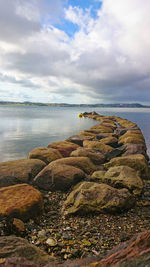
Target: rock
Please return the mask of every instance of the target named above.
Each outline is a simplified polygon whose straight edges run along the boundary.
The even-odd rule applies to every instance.
[[[80,169],[86,173],[89,174],[96,170],[97,168],[91,161],[88,157],[69,157],[67,158],[59,159],[49,164],[51,165],[48,166],[55,166],[55,164],[63,164],[73,166]]]
[[[56,246],[57,245],[57,241],[53,238],[48,238],[45,243],[47,246],[52,247]]]
[[[57,159],[62,158],[62,157],[59,151],[55,149],[51,148],[43,147],[38,147],[34,149],[29,153],[28,158],[33,159],[33,158],[35,159],[39,159],[43,161],[47,164],[48,164],[53,161]]]
[[[70,137],[65,141],[70,142],[71,142],[76,144],[80,146],[83,146],[83,141],[86,140],[91,140],[95,137],[91,136],[79,135],[74,135]]]
[[[126,128],[133,128],[138,126],[134,123],[126,119],[122,119],[122,118],[117,117],[115,118],[117,122],[121,127]]]
[[[135,198],[131,195],[127,189],[121,189],[119,190],[111,187],[105,184],[100,184],[92,182],[83,182],[79,184],[74,188],[74,189],[69,195],[63,206],[64,214],[67,215],[76,213],[80,213],[99,212],[111,212],[109,213],[121,211],[131,208],[135,202]]]
[[[4,176],[0,178],[0,188],[3,187],[12,186],[10,185],[20,184],[21,182],[18,178],[10,176]]]
[[[99,267],[101,266],[106,267],[110,266],[111,267],[136,267],[134,266],[141,267],[146,267],[150,266],[150,230],[138,234],[128,241],[121,243],[110,251],[102,260],[96,262],[89,265],[85,265],[88,267]]]
[[[17,257],[22,257],[28,260],[30,260],[34,262],[40,264],[38,265],[42,264],[42,266],[45,266],[48,261],[52,260],[46,253],[35,246],[32,245],[28,243],[28,241],[22,238],[13,236],[7,236],[3,237],[0,237],[0,258]],[[18,265],[13,265],[16,266]],[[24,265],[19,265],[22,266]]]
[[[78,149],[73,151],[70,156],[77,157],[87,157],[95,164],[100,165],[98,164],[103,164],[105,161],[105,156],[100,152],[95,149],[94,151],[94,149],[84,148],[78,148]]]
[[[53,148],[59,151],[63,157],[67,157],[70,156],[70,153],[75,150],[79,147],[79,145],[69,142],[65,141],[61,141],[59,142],[54,142],[48,145],[48,148]]]
[[[114,147],[116,147],[118,143],[118,139],[115,137],[109,136],[111,137],[106,137],[100,140],[99,142],[102,144],[108,145]]]
[[[120,156],[124,153],[125,149],[122,145],[121,147],[116,148],[109,152],[105,154],[106,160],[109,161],[114,158]]]
[[[72,185],[74,185],[85,178],[85,174],[83,171],[76,167],[63,164],[57,164],[55,163],[52,167],[51,165],[52,163],[47,166],[36,176],[34,180],[34,184],[38,186],[41,189],[53,191],[59,190],[64,191],[68,190]]]
[[[83,146],[91,149],[96,149],[100,151],[100,152],[105,154],[109,152],[113,151],[113,148],[110,146],[104,144],[99,141],[89,141],[87,140],[83,142]]]
[[[0,189],[0,216],[7,216],[21,219],[21,220],[25,221],[31,218],[35,218],[41,214],[43,210],[43,201],[42,194],[37,190],[31,186],[30,186],[26,184],[18,184],[20,185],[15,185],[7,187],[4,187]]]
[[[102,173],[102,171],[97,171],[92,174],[92,178],[97,180],[97,181],[105,183],[118,188],[126,188],[134,194],[137,195],[141,194],[143,187],[143,183],[138,174],[138,172],[131,168],[127,166],[119,166],[115,167],[111,167],[108,171]]]
[[[138,144],[126,143],[128,144],[124,144],[122,148],[124,149],[124,152],[122,156],[124,156],[136,154],[143,154],[145,156],[146,160],[149,160],[149,158],[146,152],[146,145],[144,144]]]
[[[114,133],[98,133],[96,136],[97,140],[100,140],[107,137],[116,137],[118,136]]]
[[[44,162],[38,159],[19,159],[21,160],[17,160],[5,162],[0,162],[0,180],[3,179],[2,181],[4,182],[4,177],[9,177],[8,186],[10,183],[10,177],[13,177],[13,180],[17,178],[17,179],[23,183],[27,183],[33,180],[33,179],[46,165]],[[7,184],[6,185],[7,187]]]
[[[25,231],[25,226],[23,222],[24,221],[20,221],[22,220],[15,218],[11,218],[13,219],[7,220],[7,227],[9,231],[9,233],[15,234],[18,235],[22,235]]]
[[[135,154],[133,155],[132,155],[121,157],[114,158],[109,161],[109,162],[104,165],[107,169],[114,166],[128,166],[134,169],[140,173],[140,176],[147,178],[149,177],[149,172],[147,162],[145,158],[142,154]]]
[[[86,130],[88,131],[83,131],[78,133],[79,136],[82,135],[80,136],[93,137],[93,139],[96,135],[97,134],[93,131],[90,131]]]
[[[113,133],[114,129],[113,127],[99,124],[97,125],[96,125],[90,128],[91,130],[95,130],[95,128],[98,132],[99,130],[99,133]]]

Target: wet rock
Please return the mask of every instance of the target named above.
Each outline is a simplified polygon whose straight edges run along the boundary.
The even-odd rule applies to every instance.
[[[95,137],[91,136],[79,135],[74,135],[70,137],[66,140],[66,141],[74,143],[80,146],[83,146],[83,141],[86,140],[91,140]]]
[[[94,149],[84,148],[78,148],[78,149],[73,151],[70,156],[77,157],[88,157],[93,163],[97,165],[102,164],[105,162],[105,157],[102,153],[95,149],[94,151]]]
[[[102,143],[99,141],[89,141],[87,140],[83,142],[83,146],[87,148],[93,149],[97,149],[98,150],[102,153],[107,154],[109,152],[113,151],[113,148],[112,147]]]
[[[70,142],[65,141],[62,141],[58,142],[54,142],[48,145],[48,148],[53,148],[59,151],[63,157],[69,157],[71,152],[75,150],[79,147],[78,145]]]
[[[55,149],[51,148],[43,147],[38,147],[34,149],[29,153],[28,158],[33,159],[39,159],[43,161],[47,164],[48,164],[53,161],[57,159],[62,158],[62,157],[59,151]]]
[[[9,177],[8,184],[9,186],[10,182],[10,177],[13,177],[13,180],[17,178],[17,179],[23,183],[27,183],[33,180],[33,179],[46,165],[44,162],[38,159],[19,159],[21,160],[17,160],[5,162],[0,162],[0,179],[3,179],[3,180],[2,184],[4,182],[4,177]]]
[[[61,163],[63,164],[56,164],[56,160],[53,165],[51,165],[52,163],[45,167],[35,178],[33,182],[33,183],[41,189],[43,189],[47,191],[54,191],[59,190],[64,191],[68,189],[73,185],[74,185],[85,178],[85,173],[81,170],[80,169],[73,166],[71,166]],[[63,159],[66,160],[67,158]]]
[[[104,165],[107,169],[114,166],[128,166],[134,169],[140,173],[140,176],[147,178],[149,177],[149,172],[147,162],[145,158],[142,154],[134,154],[136,155],[132,155],[121,157],[117,157],[112,159],[107,163]]]
[[[30,186],[26,184],[18,184],[20,185],[15,185],[7,187],[4,187],[0,189],[0,216],[7,216],[11,217],[18,218],[24,221],[28,220],[30,218],[34,218],[42,214],[43,208],[43,201],[42,194],[37,190],[31,186]]]
[[[43,266],[49,261],[52,259],[44,252],[35,246],[34,246],[30,244],[24,239],[19,237],[11,236],[7,236],[5,237],[0,237],[0,258],[17,257],[22,257],[28,260],[30,260],[34,262],[39,264],[43,264]]]
[[[113,212],[122,211],[126,209],[128,209],[134,205],[135,201],[134,197],[131,195],[127,189],[121,189],[119,190],[111,187],[105,184],[100,184],[92,182],[82,182],[74,188],[74,189],[70,194],[65,202],[63,208],[65,216],[66,215],[77,213],[101,212]]]
[[[73,166],[80,169],[86,173],[89,174],[96,170],[97,168],[88,157],[69,157],[67,158],[59,159],[54,162],[50,163],[49,167],[50,166],[54,166],[56,164],[58,165],[63,164]]]
[[[101,171],[97,171],[93,173],[92,178],[97,180],[95,181],[97,181],[105,183],[118,188],[125,188],[129,189],[129,191],[133,192],[133,194],[137,195],[141,194],[143,187],[143,183],[138,174],[138,172],[131,168],[127,166],[118,166],[116,167],[112,167],[107,171],[102,173]]]

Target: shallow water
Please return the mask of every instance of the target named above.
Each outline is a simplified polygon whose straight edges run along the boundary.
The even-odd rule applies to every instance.
[[[102,115],[116,115],[130,120],[137,123],[141,129],[143,133],[146,140],[148,151],[149,156],[150,154],[150,109],[142,108],[93,108],[86,108],[75,107],[71,108],[61,107],[47,107],[25,106],[16,106],[18,107],[10,106],[0,106],[0,161],[4,161],[22,158],[26,158],[28,154],[33,148],[41,146],[46,146],[51,142],[63,140],[72,135],[89,128],[97,123],[95,121],[85,118],[79,119],[78,114],[85,111],[89,112],[94,110]]]

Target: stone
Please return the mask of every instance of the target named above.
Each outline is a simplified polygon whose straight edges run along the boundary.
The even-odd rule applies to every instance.
[[[85,172],[85,173],[90,174],[97,169],[97,168],[88,157],[69,157],[67,158],[59,159],[49,164],[51,165],[48,166],[55,166],[56,163],[58,165],[63,164],[73,166],[80,169]]]
[[[6,216],[21,219],[21,220],[26,221],[31,218],[35,218],[41,214],[43,210],[43,201],[42,194],[37,190],[31,186],[27,184],[18,184],[16,185],[11,186],[7,187],[4,187],[0,189],[0,217]]]
[[[95,131],[91,131],[87,130],[88,131],[83,131],[78,133],[79,137],[81,134],[81,136],[92,137],[94,138],[96,135]]]
[[[100,182],[108,184],[117,188],[126,188],[130,191],[135,195],[140,195],[142,191],[143,187],[143,183],[141,179],[138,174],[138,172],[131,168],[127,166],[119,166],[115,167],[111,167],[108,171],[102,173],[102,171],[97,171],[92,174],[92,178],[95,179]]]
[[[80,146],[83,146],[83,141],[86,140],[93,140],[94,137],[93,136],[89,136],[81,135],[77,134],[79,135],[74,135],[70,137],[65,141],[70,142],[71,142],[76,144]]]
[[[114,158],[120,156],[124,153],[125,150],[123,146],[120,147],[116,148],[115,148],[111,151],[105,154],[106,160],[109,161]]]
[[[83,182],[79,184],[74,188],[74,189],[69,195],[64,203],[63,209],[64,213],[64,215],[67,215],[79,213],[100,212],[106,212],[110,213],[119,212],[130,208],[134,205],[135,201],[134,197],[129,192],[127,189],[116,189],[112,187],[105,184],[100,184],[93,182]]]
[[[21,182],[18,178],[10,176],[4,176],[0,178],[0,188],[3,187],[12,186],[10,185],[20,184]]]
[[[112,126],[97,124],[99,125],[96,125],[90,128],[91,130],[95,130],[95,128],[98,132],[99,130],[99,133],[113,133],[114,132],[114,128]]]
[[[6,236],[4,237],[0,237],[0,258],[17,257],[22,257],[26,259],[42,265],[43,266],[45,266],[47,262],[52,261],[52,258],[48,256],[49,255],[35,246],[28,243],[28,241],[22,238],[14,236]],[[17,266],[19,265],[15,265],[13,266]],[[19,266],[24,266],[22,265],[21,265]]]
[[[11,258],[4,258],[0,259],[0,266],[3,267],[40,267],[40,266],[37,262],[37,265],[35,262],[27,260],[26,258],[17,257],[13,257]]]
[[[19,219],[15,218],[11,218],[13,219],[7,220],[7,228],[9,229],[9,233],[12,233],[13,235],[13,233],[17,235],[22,235],[25,231],[25,226],[23,221]]]
[[[112,147],[102,143],[99,141],[90,141],[86,140],[83,142],[83,146],[91,149],[96,149],[100,151],[101,153],[106,154],[109,152],[113,151],[113,148]]]
[[[72,185],[74,185],[79,182],[85,178],[85,174],[83,171],[76,167],[63,164],[57,164],[55,163],[52,167],[51,165],[52,163],[47,166],[36,176],[34,180],[34,184],[39,188],[48,191],[54,191],[58,190],[65,191],[69,189]]]
[[[108,145],[114,147],[116,147],[118,143],[118,139],[115,137],[109,136],[111,137],[106,137],[100,140],[99,142],[102,144]]]
[[[51,247],[55,247],[57,245],[57,241],[53,238],[48,238],[45,243],[47,246]]]
[[[43,161],[47,164],[48,164],[53,161],[57,159],[62,158],[62,157],[59,151],[55,149],[51,148],[43,147],[38,147],[34,149],[28,154],[28,158],[33,159],[39,159]]]
[[[88,265],[85,266],[89,267],[102,267],[100,266],[106,267],[110,266],[111,267],[136,267],[134,266],[141,267],[146,267],[150,266],[150,230],[144,232],[136,235],[131,239],[129,241],[123,242],[118,245],[110,251],[108,253],[103,259],[92,263]]]
[[[53,148],[59,151],[63,157],[69,157],[72,151],[76,150],[79,146],[79,145],[69,142],[65,141],[62,141],[58,142],[54,142],[48,145],[48,148]]]
[[[23,183],[27,183],[32,181],[33,179],[46,165],[44,162],[38,159],[22,159],[18,160],[4,162],[0,162],[0,179],[3,179],[4,182],[4,177],[13,177],[13,179],[16,178]],[[10,178],[9,179],[10,181]],[[7,187],[7,184],[6,185]]]
[[[135,155],[131,155],[122,157],[118,157],[111,159],[108,163],[104,164],[104,167],[107,169],[111,167],[118,166],[128,166],[136,170],[137,171],[139,171],[140,177],[144,177],[147,178],[149,177],[149,173],[148,166],[147,162],[145,158],[142,154],[133,154]]]
[[[143,154],[145,156],[146,160],[149,160],[149,158],[146,152],[147,148],[146,150],[146,145],[144,144],[140,144],[126,143],[128,144],[124,144],[122,148],[124,149],[124,152],[122,156],[126,156],[136,154]]]
[[[105,162],[105,156],[99,151],[95,149],[83,148],[78,148],[78,149],[73,151],[70,156],[77,157],[88,157],[93,163],[97,165],[102,164]]]
[[[119,125],[120,126],[124,128],[132,128],[137,127],[136,123],[134,123],[126,119],[122,119],[122,118],[117,117],[115,118],[116,120]]]

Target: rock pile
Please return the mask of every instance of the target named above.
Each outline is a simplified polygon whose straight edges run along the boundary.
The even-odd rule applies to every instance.
[[[33,219],[38,221],[38,217],[42,214],[44,205],[43,196],[52,192],[62,191],[66,198],[62,201],[61,216],[65,218],[74,214],[74,216],[92,214],[115,214],[122,213],[134,206],[143,192],[144,179],[149,179],[148,156],[146,152],[146,146],[144,138],[141,131],[136,124],[128,120],[113,116],[103,116],[93,112],[91,113],[84,113],[82,116],[96,120],[97,124],[89,129],[71,137],[64,141],[56,142],[49,144],[47,148],[42,147],[36,148],[29,153],[28,159],[24,159],[0,163],[0,219],[10,223],[13,222],[11,228],[16,227],[16,232],[19,231],[19,225],[23,225],[18,220],[26,221]],[[2,254],[1,258],[22,256],[29,260],[31,259],[21,254],[16,254],[12,252],[11,254],[7,253]],[[45,242],[46,249],[51,244],[57,244],[57,240],[53,238],[48,238]],[[107,259],[104,266],[115,266],[110,264],[111,260]],[[8,266],[4,263],[14,261],[13,259],[2,261],[3,266]],[[88,266],[101,266],[101,262]],[[4,236],[0,243],[3,242],[5,247]],[[5,245],[7,246],[8,238]],[[18,242],[23,242],[19,239]],[[117,265],[118,267],[124,265]]]

